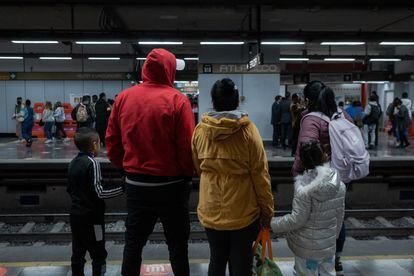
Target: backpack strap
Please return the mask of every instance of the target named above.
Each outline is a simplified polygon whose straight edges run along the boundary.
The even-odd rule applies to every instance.
[[[302,118],[302,122],[306,117],[311,116],[312,116],[320,118],[328,123],[330,123],[331,119],[327,116],[324,114],[320,112],[311,112],[307,114]]]

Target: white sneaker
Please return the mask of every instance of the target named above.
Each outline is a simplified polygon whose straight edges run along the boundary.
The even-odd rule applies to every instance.
[[[70,140],[71,139],[67,137],[63,139],[63,142],[69,142]]]
[[[53,142],[53,140],[49,139],[48,139],[43,143],[48,144]]]

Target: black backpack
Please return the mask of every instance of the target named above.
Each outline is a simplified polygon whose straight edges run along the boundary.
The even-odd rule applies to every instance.
[[[366,123],[371,124],[377,123],[379,120],[381,116],[382,112],[380,107],[376,105],[370,105],[371,107],[371,112],[366,118]]]

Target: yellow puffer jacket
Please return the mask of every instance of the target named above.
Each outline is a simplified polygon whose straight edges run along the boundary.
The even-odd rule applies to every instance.
[[[200,177],[200,182],[198,214],[200,221],[204,227],[219,230],[235,230],[243,228],[251,224],[262,215],[269,218],[273,217],[274,205],[268,169],[268,164],[261,137],[255,125],[243,114],[237,111],[231,112],[214,112],[203,116],[202,121],[197,127],[193,135],[192,145],[193,159],[196,169]]]

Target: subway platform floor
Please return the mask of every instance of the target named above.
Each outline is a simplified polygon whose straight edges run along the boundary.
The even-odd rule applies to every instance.
[[[381,239],[375,240],[357,240],[349,238],[346,244],[343,257],[345,275],[382,276],[396,275],[401,276],[414,275],[414,253],[412,249],[414,245],[414,239],[398,240]],[[70,265],[71,244],[49,245],[38,243],[30,245],[8,245],[0,244],[0,275],[22,276],[31,275],[29,276],[46,275],[61,276],[71,275]],[[173,275],[168,260],[168,252],[165,244],[148,244],[144,249],[143,256],[144,262],[141,275],[149,276]],[[207,275],[209,252],[208,243],[189,243],[189,252],[191,267],[191,275]],[[273,252],[277,263],[285,276],[293,276],[293,261],[292,254],[288,247],[285,239],[281,238],[273,242]],[[123,243],[107,242],[108,258],[106,276],[120,275],[120,266],[122,261]],[[89,261],[86,267],[86,275],[91,275],[91,267]]]
[[[47,159],[54,160],[70,160],[78,153],[72,139],[68,142],[58,141],[48,144],[44,144],[44,139],[35,139],[31,148],[26,147],[24,143],[16,142],[16,139],[8,138],[0,138],[0,161],[5,162],[9,160],[43,160]],[[396,148],[393,139],[391,139],[385,134],[381,133],[380,142],[378,148],[370,151],[372,157],[388,159],[394,157],[414,157],[414,143],[409,147],[405,149]],[[283,150],[283,149],[266,144],[265,148],[269,162],[281,160],[293,160],[290,149]],[[100,157],[106,162],[106,149],[102,147]]]

